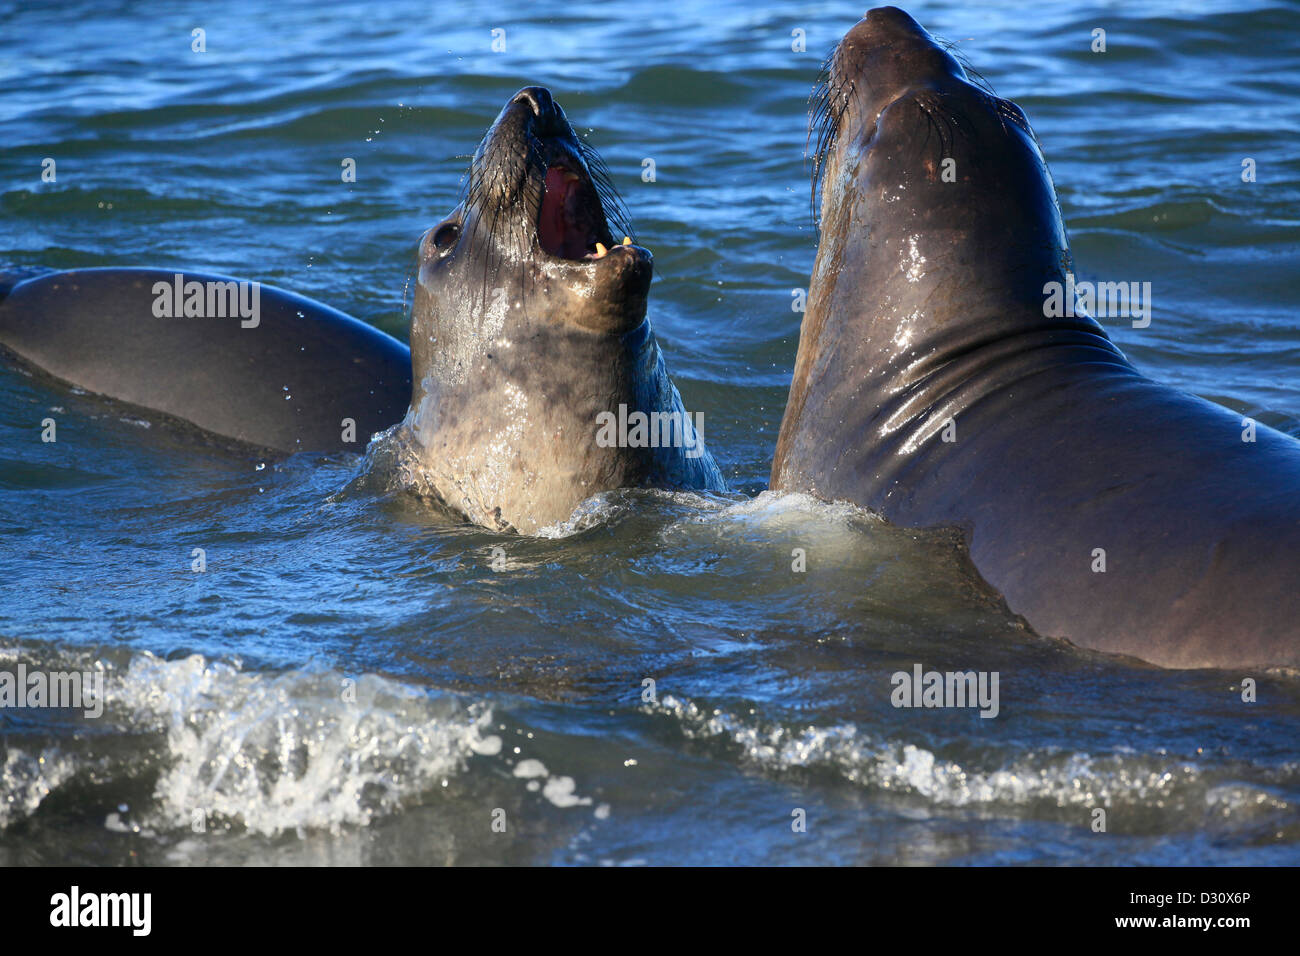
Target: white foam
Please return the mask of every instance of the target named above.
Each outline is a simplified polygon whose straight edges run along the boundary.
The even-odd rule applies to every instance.
[[[590,797],[579,797],[575,792],[576,784],[573,778],[568,776],[551,776],[543,787],[542,796],[556,806],[562,808],[583,805],[591,805],[593,801]]]
[[[692,541],[704,537],[719,541],[760,539],[765,542],[787,542],[792,545],[807,544],[815,540],[819,560],[824,564],[842,564],[863,548],[863,532],[880,527],[884,521],[873,513],[847,502],[826,502],[803,493],[780,494],[764,491],[754,498],[736,501],[700,499],[708,504],[666,526],[660,533],[662,540],[676,548],[678,539]]]
[[[1225,815],[1234,808],[1282,810],[1288,806],[1283,799],[1263,790],[1242,785],[1210,789],[1204,769],[1194,763],[1160,756],[1041,751],[1026,754],[1018,750],[997,770],[977,770],[940,757],[930,750],[912,743],[878,738],[852,724],[796,729],[697,705],[665,694],[658,703],[646,707],[671,716],[688,738],[725,740],[741,748],[741,760],[775,774],[801,768],[827,768],[866,788],[919,795],[935,805],[961,807],[1042,802],[1059,807],[1110,807],[1118,804],[1166,807],[1208,805]]]
[[[844,501],[828,502],[805,493],[778,493],[767,490],[752,498],[732,503],[718,509],[719,516],[726,518],[740,518],[751,517],[780,520],[788,516],[805,516],[836,523],[855,521],[878,523],[882,521],[877,515],[856,505]]]
[[[10,747],[0,768],[0,832],[16,821],[31,815],[52,792],[75,774],[75,766],[73,760],[54,749],[44,749],[36,754],[30,754],[18,748]]]
[[[568,537],[610,522],[626,514],[630,509],[625,495],[616,491],[597,494],[579,503],[572,514],[566,520],[540,528],[535,535],[543,538],[556,539]]]
[[[567,537],[597,526],[610,523],[638,509],[640,502],[650,501],[672,507],[685,508],[704,513],[714,513],[725,507],[727,500],[689,491],[678,491],[655,488],[623,489],[598,493],[579,503],[568,518],[539,530],[536,536],[555,539]]]
[[[168,662],[146,652],[132,658],[124,670],[102,660],[63,660],[59,667],[98,667],[106,672],[106,720],[151,750],[146,759],[162,769],[150,801],[127,816],[125,806],[104,816],[104,828],[114,832],[202,831],[241,828],[264,835],[361,825],[421,802],[476,758],[512,762],[487,704],[370,675],[351,678],[323,667],[276,672],[246,671],[237,663],[214,662],[197,655]],[[29,752],[11,744],[0,767],[0,829],[35,812],[51,793],[88,768],[86,757],[50,749]],[[593,799],[579,794],[573,777],[552,773],[541,760],[524,757],[512,769],[524,788],[558,807],[591,806]]]
[[[112,707],[124,708],[130,721],[164,733],[166,769],[158,782],[149,819],[155,826],[188,827],[199,812],[215,826],[237,824],[262,834],[367,823],[376,816],[394,811],[461,771],[470,754],[499,752],[501,738],[481,733],[491,716],[487,708],[449,695],[430,694],[371,674],[355,679],[354,693],[347,693],[343,675],[323,669],[278,673],[247,672],[228,664],[210,662],[199,656],[167,662],[147,654],[137,657],[108,696]]]

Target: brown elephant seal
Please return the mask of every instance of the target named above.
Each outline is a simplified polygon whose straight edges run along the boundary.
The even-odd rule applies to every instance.
[[[0,273],[0,349],[73,385],[170,415],[219,435],[276,452],[362,450],[373,433],[389,429],[368,457],[372,468],[396,463],[400,480],[488,528],[533,533],[568,518],[581,501],[600,492],[639,485],[724,491],[725,481],[703,443],[702,418],[688,415],[668,374],[645,312],[653,257],[623,234],[631,231],[598,156],[576,134],[547,90],[530,86],[512,97],[482,141],[471,165],[466,196],[453,213],[423,237],[408,349],[393,338],[324,304],[258,283],[192,272],[117,268],[25,275]]]
[[[529,86],[512,97],[488,131],[473,157],[464,200],[423,238],[411,322],[413,399],[398,436],[405,442],[418,487],[475,522],[494,529],[533,533],[568,518],[581,501],[604,490],[647,485],[723,491],[726,483],[704,445],[700,418],[688,415],[667,373],[646,314],[653,256],[631,241],[626,217],[594,150],[579,139],[547,89]]]
[[[776,449],[770,487],[858,503],[903,526],[952,525],[964,530],[976,568],[1036,630],[1080,645],[1175,667],[1297,667],[1300,658],[1300,441],[1140,375],[1090,317],[1060,317],[1044,301],[1067,280],[1070,257],[1055,192],[1036,139],[1020,109],[969,82],[963,68],[906,13],[874,9],[846,35],[833,55],[818,106],[821,233],[790,395]]]

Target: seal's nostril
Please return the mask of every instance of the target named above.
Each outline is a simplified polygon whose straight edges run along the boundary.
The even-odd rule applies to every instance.
[[[554,111],[554,104],[550,91],[543,87],[532,86],[523,88],[512,98],[512,102],[523,102],[529,105],[534,115],[539,118]]]
[[[524,102],[528,104],[535,115],[540,115],[540,110],[535,96],[531,88],[519,91],[513,98],[511,102]]]

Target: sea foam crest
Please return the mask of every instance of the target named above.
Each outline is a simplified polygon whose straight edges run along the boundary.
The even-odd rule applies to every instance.
[[[454,695],[430,693],[373,675],[350,679],[326,669],[268,673],[244,670],[197,656],[168,662],[147,654],[135,658],[120,684],[109,692],[110,704],[126,708],[130,720],[165,734],[164,770],[155,789],[155,806],[148,822],[155,827],[191,826],[198,818],[207,826],[238,824],[263,834],[365,823],[444,785],[448,776],[460,772],[471,754],[499,752],[501,739],[486,732],[491,711],[481,703],[467,704]]]
[[[916,795],[935,805],[949,807],[1011,807],[1068,808],[1157,807],[1176,816],[1185,811],[1223,817],[1236,813],[1252,816],[1291,811],[1285,798],[1269,791],[1239,784],[1225,789],[1205,767],[1168,756],[1121,752],[1098,754],[1044,750],[1028,754],[1016,750],[996,769],[973,769],[916,744],[879,738],[851,723],[828,726],[790,727],[753,716],[739,716],[723,709],[705,707],[667,694],[647,709],[670,716],[689,739],[721,741],[740,750],[740,760],[766,772],[781,773],[805,769],[830,769],[846,780],[870,789]]]

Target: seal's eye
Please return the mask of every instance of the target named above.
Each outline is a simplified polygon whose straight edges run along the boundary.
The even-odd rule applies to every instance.
[[[460,225],[454,222],[448,222],[437,227],[432,238],[434,245],[441,254],[445,254],[456,241],[460,232]]]

